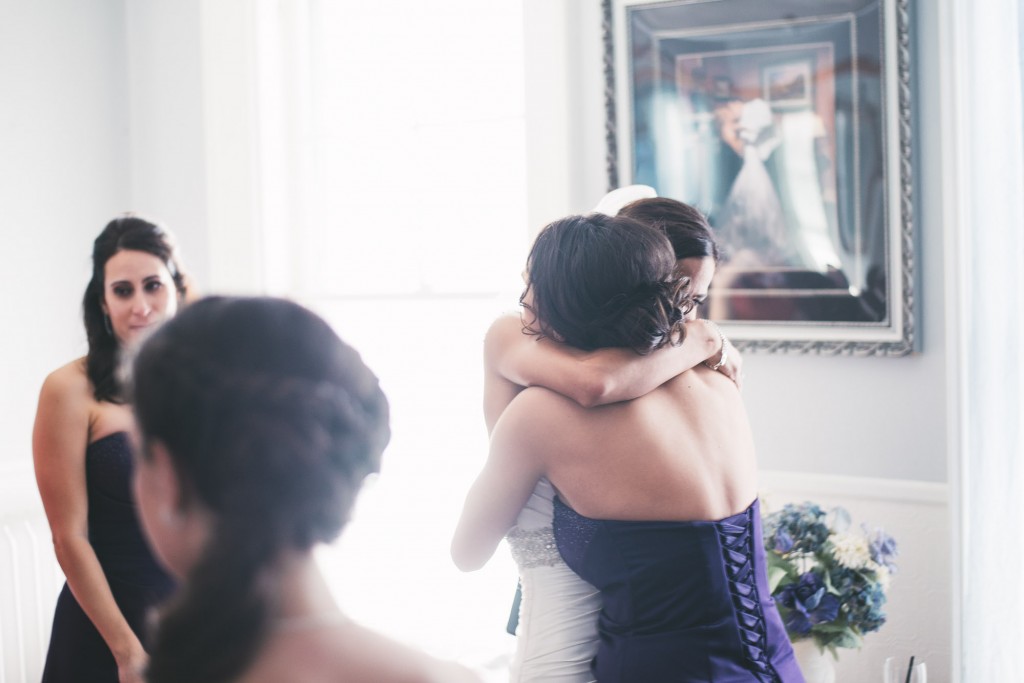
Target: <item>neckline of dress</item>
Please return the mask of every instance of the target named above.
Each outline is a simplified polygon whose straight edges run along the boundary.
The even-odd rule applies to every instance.
[[[125,430],[119,430],[110,433],[106,435],[88,443],[87,448],[92,447],[100,443],[111,439],[118,436],[127,437],[129,433]]]

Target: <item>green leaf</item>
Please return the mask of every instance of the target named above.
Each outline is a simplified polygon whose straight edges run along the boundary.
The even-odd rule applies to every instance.
[[[826,569],[826,570],[822,572],[823,581],[825,585],[827,592],[833,595],[838,597],[842,597],[842,592],[835,588],[835,587],[831,581],[831,572]]]
[[[776,590],[783,580],[787,577],[787,572],[785,568],[778,566],[772,566],[768,568],[768,574],[769,590],[771,594],[774,594]]]
[[[847,629],[845,633],[841,634],[834,642],[834,646],[838,647],[854,649],[858,649],[863,645],[863,640],[851,629]]]

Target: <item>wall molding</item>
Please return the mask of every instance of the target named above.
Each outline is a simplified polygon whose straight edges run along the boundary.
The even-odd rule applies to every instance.
[[[15,460],[13,461],[0,461],[0,519],[16,516],[43,514],[43,508],[36,484],[32,462],[28,460]]]
[[[778,490],[814,493],[826,496],[841,496],[867,500],[879,500],[920,504],[948,505],[950,501],[950,489],[948,483],[940,482],[862,477],[773,470],[764,470],[759,473],[761,491],[766,494]]]

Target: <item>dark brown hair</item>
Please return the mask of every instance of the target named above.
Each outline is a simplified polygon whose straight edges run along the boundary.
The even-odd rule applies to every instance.
[[[381,454],[390,437],[387,401],[376,378],[353,349],[341,341],[324,320],[297,304],[274,298],[207,298],[192,304],[145,342],[134,364],[134,404],[144,446],[141,457],[148,457],[148,445],[155,439],[166,445],[187,495],[210,511],[215,523],[203,554],[159,619],[147,674],[148,683],[211,683],[233,680],[250,666],[267,634],[279,600],[274,576],[286,551],[307,551],[319,542],[330,542],[341,532],[365,476],[379,469]]]
[[[626,205],[619,211],[618,215],[628,217],[660,230],[669,238],[677,260],[694,257],[713,257],[716,263],[719,261],[719,250],[706,217],[694,207],[673,199],[661,197],[639,199]]]
[[[584,350],[606,347],[628,347],[643,355],[667,343],[681,343],[683,335],[682,319],[694,304],[689,297],[689,280],[676,275],[676,263],[671,246],[664,234],[635,220],[596,214],[572,216],[550,223],[537,237],[527,260],[528,285],[520,301],[537,318],[526,331],[550,337]]]
[[[119,344],[107,321],[103,308],[105,281],[105,267],[108,260],[120,251],[129,250],[140,251],[156,256],[164,263],[172,278],[180,300],[184,299],[186,291],[185,279],[178,262],[174,240],[162,226],[139,217],[127,214],[110,221],[94,242],[92,254],[92,274],[83,298],[83,316],[88,342],[88,352],[86,358],[86,372],[98,401],[123,402],[122,391],[117,371]]]

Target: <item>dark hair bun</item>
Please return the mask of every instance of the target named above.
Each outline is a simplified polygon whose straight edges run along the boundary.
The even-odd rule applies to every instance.
[[[677,275],[675,258],[668,240],[661,232],[629,218],[591,214],[564,218],[545,227],[538,236],[528,258],[529,284],[520,302],[535,315],[536,323],[527,331],[551,337],[585,350],[607,347],[628,347],[643,355],[665,344],[680,342],[683,334],[682,319],[693,304],[689,297],[689,281]]]

